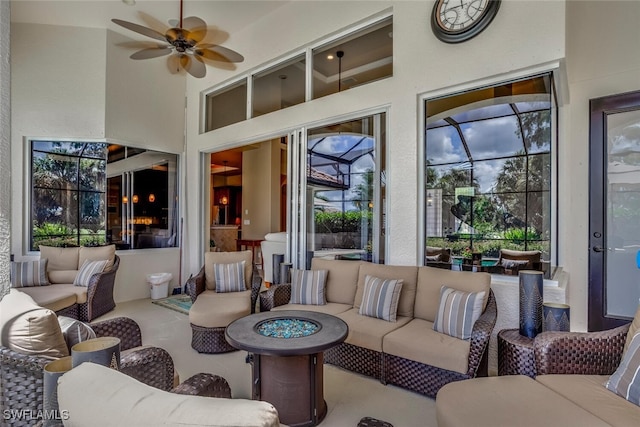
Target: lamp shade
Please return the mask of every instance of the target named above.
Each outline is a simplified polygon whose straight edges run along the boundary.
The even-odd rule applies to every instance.
[[[545,302],[543,305],[543,331],[563,331],[567,332],[570,331],[570,309],[569,305],[557,303]]]
[[[48,415],[43,420],[43,426],[49,426],[60,425],[61,421],[69,415],[59,410],[57,387],[57,381],[62,375],[72,369],[72,360],[71,356],[66,356],[48,363],[43,367],[43,405],[44,413]]]
[[[530,270],[519,271],[519,331],[521,335],[533,338],[542,331],[542,326],[543,278],[543,272]]]
[[[84,362],[92,362],[118,370],[120,369],[120,339],[113,337],[100,337],[77,343],[71,348],[72,366],[75,367]]]

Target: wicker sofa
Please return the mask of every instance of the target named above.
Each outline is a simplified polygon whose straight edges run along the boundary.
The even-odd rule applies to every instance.
[[[89,322],[115,308],[113,293],[116,275],[119,267],[120,259],[115,253],[115,244],[97,247],[76,247],[64,248],[40,246],[40,259],[46,259],[46,274],[50,285],[46,286],[20,287],[19,290],[28,294],[41,306],[52,310],[58,314]],[[85,260],[93,261],[100,260],[108,260],[107,266],[104,271],[93,275],[86,287],[73,285],[74,279]]]
[[[32,411],[34,415],[43,409],[43,367],[56,358],[68,355],[68,348],[59,325],[57,316],[51,310],[38,307],[32,299],[22,293],[12,290],[0,303],[0,408],[15,411]],[[151,346],[143,346],[140,328],[136,322],[130,318],[121,317],[90,324],[97,337],[109,336],[121,338],[121,372],[151,386],[164,390],[171,390],[177,382],[172,358],[164,349]],[[34,420],[23,419],[8,420],[0,418],[0,426],[30,426]],[[26,335],[27,331],[31,332],[30,336]]]
[[[386,384],[394,384],[434,398],[439,389],[447,383],[487,374],[487,351],[490,335],[496,322],[497,312],[495,299],[490,287],[490,275],[485,273],[458,272],[429,267],[379,265],[363,261],[326,260],[313,258],[311,269],[328,271],[325,287],[326,305],[290,304],[291,284],[275,285],[260,294],[261,310],[276,310],[285,309],[319,311],[337,316],[349,325],[349,335],[343,344],[324,352],[325,362],[362,374],[376,378]],[[469,292],[485,291],[483,313],[475,323],[470,340],[463,340],[432,330],[438,310],[441,286],[445,284],[453,288]],[[366,275],[386,279],[402,279],[403,283],[399,299],[397,318],[395,323],[359,314]]]
[[[436,398],[436,415],[439,427],[470,425],[501,427],[513,425],[516,418],[518,426],[574,425],[591,426],[631,426],[640,424],[640,406],[606,388],[605,384],[619,367],[626,351],[631,347],[631,337],[640,333],[640,308],[631,324],[606,331],[582,333],[576,332],[544,332],[534,338],[534,353],[537,376],[533,379],[527,376],[519,375],[479,378],[461,383],[449,384],[441,389]],[[636,357],[629,356],[630,373],[637,368],[637,342],[635,348]]]

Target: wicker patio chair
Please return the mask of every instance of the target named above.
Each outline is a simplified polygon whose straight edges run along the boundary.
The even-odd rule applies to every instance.
[[[536,371],[536,375],[558,374],[610,375],[614,373],[621,361],[626,338],[631,324],[627,324],[610,330],[593,332],[544,332],[536,336],[534,340],[534,351]]]
[[[134,320],[124,317],[120,317],[91,324],[92,328],[98,337],[109,336],[120,338],[121,342],[121,372],[126,374],[146,384],[164,390],[171,390],[174,385],[174,367],[172,358],[165,350],[157,347],[147,346],[142,347],[141,331],[138,325]],[[43,368],[51,359],[37,356],[20,354],[4,346],[0,346],[0,407],[9,410],[38,412],[43,410]],[[10,422],[0,417],[0,426],[30,426],[32,420],[16,419]]]
[[[232,321],[255,312],[257,298],[262,284],[262,279],[256,267],[252,262],[252,252],[249,250],[233,252],[205,252],[205,264],[197,275],[190,277],[185,285],[185,292],[190,296],[193,303],[189,314],[192,331],[192,348],[201,353],[222,353],[237,350],[226,341],[224,334],[227,325]],[[245,286],[247,290],[242,292],[231,292],[219,293],[215,291],[215,282],[213,271],[213,265],[217,263],[231,263],[245,261]],[[237,298],[237,294],[246,295],[246,300]]]

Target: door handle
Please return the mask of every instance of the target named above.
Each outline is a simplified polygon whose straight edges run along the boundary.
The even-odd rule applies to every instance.
[[[594,252],[606,252],[607,250],[606,248],[599,246],[593,246],[593,248],[592,248]]]

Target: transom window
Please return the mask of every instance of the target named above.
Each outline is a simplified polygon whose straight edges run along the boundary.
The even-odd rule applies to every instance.
[[[482,266],[497,265],[501,249],[521,251],[541,251],[539,268],[549,272],[551,257],[551,217],[552,128],[554,105],[551,74],[545,75],[425,101],[425,205],[426,247],[450,248],[454,265],[474,253],[482,258]]]

